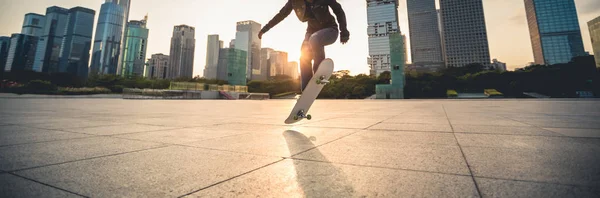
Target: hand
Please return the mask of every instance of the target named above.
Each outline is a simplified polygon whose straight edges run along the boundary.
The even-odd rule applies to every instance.
[[[345,30],[341,32],[340,35],[340,40],[342,44],[346,44],[349,40],[350,33],[346,30]]]
[[[264,33],[265,32],[261,31],[258,33],[258,38],[262,40],[262,37]]]

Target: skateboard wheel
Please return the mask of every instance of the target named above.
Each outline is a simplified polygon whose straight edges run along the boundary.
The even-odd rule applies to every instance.
[[[319,79],[317,79],[316,82],[317,84],[321,84],[321,80]]]
[[[294,116],[293,118],[294,120],[298,120],[300,118],[298,116]]]
[[[306,120],[311,120],[312,118],[313,117],[309,114],[309,116],[308,114],[306,118],[308,119]]]

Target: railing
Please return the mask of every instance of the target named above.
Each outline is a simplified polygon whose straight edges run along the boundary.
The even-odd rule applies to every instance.
[[[220,94],[224,97],[229,100],[235,100],[235,98],[225,91],[219,91]]]

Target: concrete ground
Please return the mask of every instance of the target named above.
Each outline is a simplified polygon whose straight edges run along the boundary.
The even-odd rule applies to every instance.
[[[295,102],[291,100],[245,101],[179,101],[96,99],[0,99],[0,197],[239,197],[562,197],[600,197],[600,100],[594,100],[318,100],[311,110],[314,119],[291,126],[282,125]]]

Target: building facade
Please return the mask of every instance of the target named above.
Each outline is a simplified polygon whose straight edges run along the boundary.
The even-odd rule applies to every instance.
[[[127,19],[129,7],[129,0],[123,1],[107,0],[101,7],[97,24],[92,52],[92,59],[90,67],[90,74],[117,74],[118,65],[121,52],[121,48],[124,30]]]
[[[50,73],[59,72],[60,52],[65,32],[68,14],[68,9],[55,6],[47,8],[45,25],[41,34],[42,34],[39,38],[33,69],[33,71]]]
[[[63,42],[61,45],[59,68],[59,72],[67,72],[76,75],[81,78],[87,78],[89,70],[88,65],[90,58],[91,41],[92,39],[95,11],[93,10],[81,7],[76,7],[68,10],[68,15],[66,28]]]
[[[217,69],[219,58],[219,52],[222,47],[223,49],[223,42],[219,40],[219,35],[208,35],[207,42],[206,64],[205,66],[204,73],[204,77],[207,79],[217,79]]]
[[[398,14],[398,0],[367,0],[367,12],[368,28],[367,28],[369,48],[369,55],[368,62],[370,69],[370,75],[378,75],[386,71],[390,71],[391,70],[390,34],[400,33]]]
[[[227,81],[228,79],[228,57],[229,49],[233,49],[231,48],[223,48],[219,50],[219,58],[217,68],[217,79],[220,80]]]
[[[292,78],[293,79],[298,79],[299,75],[299,66],[298,62],[294,61],[288,63],[286,69],[284,71],[284,75],[286,75]]]
[[[0,39],[0,73],[4,72],[5,67],[7,59],[10,46],[10,41],[11,41],[10,37],[1,36]]]
[[[404,99],[405,74],[404,72],[406,61],[404,55],[405,51],[404,46],[404,39],[400,33],[394,33],[389,36],[390,40],[389,42],[390,50],[391,80],[390,84],[380,84],[376,85],[376,99]]]
[[[120,58],[121,62],[121,66],[118,74],[122,76],[129,77],[139,76],[140,77],[144,75],[144,70],[146,57],[146,53],[148,42],[149,31],[146,27],[146,25],[149,17],[145,16],[144,19],[139,21],[135,20],[128,22],[125,32],[125,38],[124,42],[125,44],[123,50],[122,57]]]
[[[596,64],[597,67],[600,68],[600,16],[588,22],[588,26],[590,33],[591,40]]]
[[[184,25],[180,25],[174,27],[172,39],[171,38],[169,73],[168,72],[169,79],[184,78],[192,78],[193,76],[194,55],[195,49],[195,28],[190,26]]]
[[[446,67],[462,67],[474,63],[478,63],[487,66],[490,64],[490,59],[489,46],[483,7],[483,0],[440,0],[440,8],[442,23],[445,55]]]
[[[35,59],[36,52],[36,48],[38,43],[39,38],[38,37],[22,34],[12,34],[8,53],[6,63],[4,70],[7,71],[32,71]]]
[[[40,37],[42,36],[46,20],[44,15],[42,15],[34,13],[29,13],[25,15],[21,32],[21,34],[23,34]]]
[[[262,71],[260,67],[260,58],[261,40],[257,37],[261,29],[261,24],[253,21],[242,21],[237,23],[236,30],[236,36],[233,48],[239,49],[248,52],[247,61],[247,79],[251,80],[253,77],[253,73],[258,76],[261,76],[260,72]]]
[[[159,79],[166,79],[168,78],[169,66],[170,62],[169,55],[159,54],[153,54],[149,60],[147,66],[145,70],[145,76],[146,78]]]
[[[231,47],[226,55],[227,59],[227,70],[228,68],[227,74],[228,78],[227,79],[229,85],[235,85],[246,86],[247,78],[247,69],[246,71],[248,53],[245,51],[232,48]]]
[[[219,53],[219,57],[217,70],[217,79],[227,81],[229,85],[238,85],[245,86],[247,81],[246,77],[247,53],[246,51],[241,50],[233,48],[222,48]]]
[[[276,50],[274,50],[270,48],[261,48],[260,57],[260,61],[261,67],[260,65],[261,70],[260,75],[255,76],[254,80],[264,81],[268,80],[271,75],[270,74],[271,63],[270,60],[271,54]]]
[[[428,65],[429,67],[444,68],[444,64],[438,17],[438,12],[436,9],[435,0],[407,0],[407,6],[409,25],[412,63],[418,65]]]
[[[507,67],[506,63],[501,62],[496,59],[493,59],[491,65],[490,64],[490,69],[496,70],[502,72],[503,72],[507,71]]]
[[[268,73],[270,77],[273,77],[279,75],[285,75],[284,71],[285,69],[288,65],[288,54],[287,52],[277,51],[273,51],[270,55],[269,61],[270,61],[269,65],[269,69]]]
[[[551,64],[566,63],[570,62],[573,57],[584,56],[585,54],[577,13],[574,0],[563,0],[559,1],[553,0],[525,0],[526,11],[530,34],[534,55],[535,64]]]

